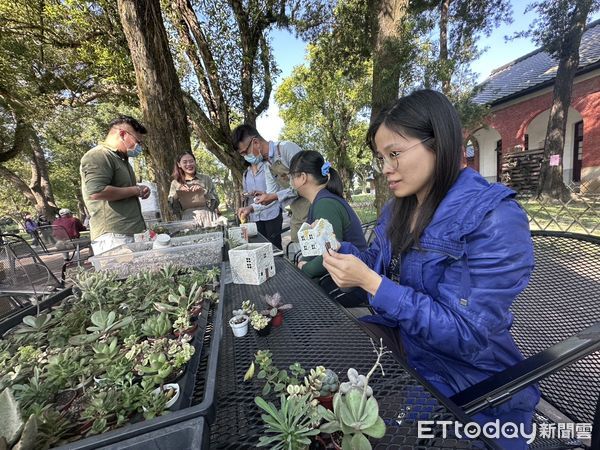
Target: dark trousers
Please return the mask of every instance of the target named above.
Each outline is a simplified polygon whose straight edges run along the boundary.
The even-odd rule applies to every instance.
[[[264,221],[257,221],[256,223],[258,232],[266,238],[276,247],[280,249],[282,248],[282,239],[281,235],[283,218],[281,209],[277,217],[273,219]]]

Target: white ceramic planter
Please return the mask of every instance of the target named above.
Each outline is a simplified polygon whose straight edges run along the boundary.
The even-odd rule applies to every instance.
[[[178,384],[176,383],[167,383],[169,384],[164,384],[162,387],[162,391],[166,391],[172,389],[176,390],[175,391],[175,395],[165,404],[166,408],[169,408],[174,405],[178,398],[179,398],[180,392],[180,388]],[[161,387],[160,387],[158,388],[157,388],[153,391],[154,395],[159,395],[161,392]]]
[[[235,337],[242,337],[246,335],[248,331],[248,329],[249,319],[247,315],[242,315],[245,319],[243,322],[239,323],[234,323],[234,321],[236,317],[231,318],[229,322],[230,327],[231,327]]]

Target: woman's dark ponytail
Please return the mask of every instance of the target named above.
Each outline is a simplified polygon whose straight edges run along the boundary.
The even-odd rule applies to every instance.
[[[322,155],[315,151],[301,151],[295,155],[290,162],[289,172],[292,174],[304,172],[313,176],[319,185],[325,184],[327,189],[332,193],[343,198],[343,183],[337,171],[328,164],[326,164]]]

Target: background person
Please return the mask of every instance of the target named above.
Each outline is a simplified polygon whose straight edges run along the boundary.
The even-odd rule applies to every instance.
[[[232,141],[234,146],[249,164],[256,164],[265,160],[269,166],[269,171],[266,175],[267,191],[257,197],[256,203],[267,205],[275,201],[279,201],[283,210],[289,204],[292,214],[290,224],[291,242],[297,242],[297,232],[306,219],[310,205],[308,201],[298,195],[289,185],[289,168],[292,157],[302,149],[294,142],[282,141],[278,142],[266,141],[255,128],[248,124],[244,124],[237,127],[233,132]]]
[[[52,225],[53,236],[56,241],[56,248],[60,250],[65,249],[73,249],[74,247],[70,240],[73,239],[79,239],[81,231],[86,231],[86,229],[78,218],[73,217],[72,212],[66,208],[59,209],[59,217],[54,221]],[[69,254],[66,252],[62,254],[65,260],[69,259]],[[79,254],[77,254],[77,259],[79,259]]]
[[[142,153],[143,137],[147,132],[146,128],[135,119],[129,116],[121,116],[109,123],[109,130],[105,140],[87,152],[81,159],[80,170],[83,198],[90,216],[90,235],[92,248],[96,255],[120,245],[134,242],[133,235],[145,231],[145,224],[142,214],[139,198],[146,199],[150,194],[150,189],[143,185],[137,185],[133,169],[128,161],[128,157],[137,157]]]
[[[324,264],[336,283],[342,287],[359,286],[370,294],[370,302],[377,314],[366,318],[370,330],[384,339],[389,348],[406,357],[408,363],[441,392],[449,397],[523,360],[509,330],[513,319],[508,307],[526,286],[533,270],[534,258],[527,216],[514,199],[515,192],[500,184],[490,184],[476,172],[467,168],[461,170],[462,130],[457,112],[445,96],[435,91],[421,90],[399,100],[389,109],[382,111],[369,128],[368,141],[375,155],[376,166],[386,177],[394,198],[384,208],[375,231],[375,238],[367,251],[361,252],[351,244],[343,242],[339,253],[324,254]],[[516,394],[507,402],[473,416],[480,425],[498,420],[502,423],[523,424],[530,433],[534,410],[540,396],[536,386],[530,386]],[[527,449],[525,439],[501,438],[498,442],[503,448]]]
[[[292,158],[290,168],[290,185],[304,198],[310,202],[310,208],[308,213],[307,222],[312,223],[320,218],[328,220],[331,224],[337,240],[352,243],[358,250],[363,251],[367,249],[367,245],[360,220],[352,208],[343,197],[343,183],[336,170],[316,151],[303,151],[298,153]],[[319,278],[326,274],[327,270],[323,267],[323,259],[321,255],[316,257],[304,258],[298,262],[298,267],[312,278]],[[356,306],[367,301],[366,293],[359,288],[348,292],[342,297],[344,306],[349,307]],[[328,293],[337,287],[328,276],[321,285]]]
[[[24,224],[24,228],[26,232],[31,236],[32,240],[32,246],[39,246],[39,239],[37,233],[38,226],[31,215],[28,212],[25,216]]]
[[[74,217],[71,211],[67,208],[63,208],[59,210],[59,218],[54,221],[52,225],[56,226],[61,227],[65,230],[69,238],[74,239],[78,239],[80,236],[80,232],[88,230],[85,227],[78,218]],[[54,233],[55,240],[61,237],[56,235],[58,233]]]
[[[243,189],[246,194],[244,201],[250,204],[239,209],[237,214],[241,221],[248,220],[256,223],[258,232],[265,237],[276,247],[282,249],[282,236],[281,238],[283,218],[280,202],[274,201],[267,205],[263,205],[254,201],[256,192],[268,192],[266,182],[266,178],[269,168],[266,162],[262,161],[254,164],[250,164],[244,172],[242,181],[243,185]]]
[[[219,204],[219,200],[212,179],[207,175],[196,172],[196,160],[193,154],[189,152],[185,152],[178,156],[175,163],[172,174],[173,180],[171,183],[168,199],[170,207],[175,215],[182,220],[189,220],[196,219],[204,226],[213,226],[218,218],[216,211]]]

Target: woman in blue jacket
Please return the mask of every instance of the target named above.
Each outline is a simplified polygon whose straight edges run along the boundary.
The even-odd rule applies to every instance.
[[[445,96],[435,91],[421,90],[399,100],[390,108],[381,112],[369,129],[367,139],[375,157],[375,166],[386,178],[393,197],[383,210],[375,231],[376,237],[367,251],[361,252],[349,243],[343,243],[338,253],[324,254],[324,266],[339,287],[361,287],[370,294],[370,302],[377,314],[366,318],[367,326],[407,358],[409,364],[448,397],[459,392],[524,359],[509,332],[512,320],[509,308],[517,295],[526,287],[534,265],[533,250],[526,215],[514,199],[514,192],[500,184],[490,184],[475,171],[461,168],[462,131],[457,112]],[[501,423],[524,424],[530,431],[534,409],[540,397],[537,387],[529,387],[514,396],[510,401],[475,415],[474,419],[482,425],[499,419]],[[527,448],[524,438],[499,439],[499,444],[508,449]]]

